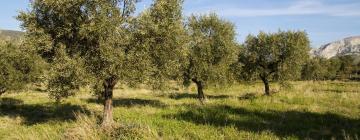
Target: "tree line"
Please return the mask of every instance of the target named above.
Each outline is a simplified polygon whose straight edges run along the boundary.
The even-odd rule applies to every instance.
[[[302,70],[302,80],[360,80],[360,57],[356,55],[348,55],[344,56],[338,56],[328,59],[323,58],[319,57],[315,57],[306,62]]]
[[[146,84],[155,89],[164,90],[171,80],[188,87],[193,82],[197,87],[199,102],[206,102],[205,88],[214,85],[223,85],[232,84],[239,81],[261,80],[264,84],[265,95],[270,95],[269,82],[274,81],[284,82],[290,80],[313,79],[320,80],[317,70],[313,70],[321,67],[323,59],[309,57],[310,45],[308,35],[303,31],[279,31],[275,33],[261,32],[257,35],[249,35],[243,45],[237,42],[234,24],[214,14],[183,16],[182,5],[184,0],[154,0],[153,4],[138,15],[134,14],[136,4],[139,0],[33,0],[29,10],[20,13],[18,18],[22,23],[22,27],[26,32],[25,38],[19,46],[9,43],[0,43],[0,93],[22,89],[26,84],[41,81],[45,82],[49,96],[57,101],[76,94],[78,89],[86,86],[91,87],[91,91],[104,103],[103,120],[102,125],[106,127],[112,124],[112,103],[113,91],[117,83],[135,87],[140,84]],[[325,64],[332,65],[331,61]]]

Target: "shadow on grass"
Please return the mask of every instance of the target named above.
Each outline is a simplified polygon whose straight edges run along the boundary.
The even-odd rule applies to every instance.
[[[64,104],[50,104],[52,103],[46,104],[23,104],[23,101],[21,100],[10,98],[1,98],[0,101],[0,116],[18,117],[18,116],[23,118],[24,122],[23,123],[27,125],[32,125],[40,123],[45,123],[51,121],[61,121],[76,120],[75,114],[73,113],[77,112],[80,112],[86,114],[90,114],[90,111],[78,105]]]
[[[360,120],[356,119],[351,119],[331,113],[321,114],[308,112],[288,111],[284,112],[278,111],[264,111],[250,110],[243,108],[234,108],[230,106],[211,106],[207,107],[189,107],[188,110],[177,114],[163,116],[166,118],[171,119],[176,119],[188,121],[196,124],[211,125],[219,127],[230,126],[234,126],[239,130],[248,131],[256,133],[264,131],[269,131],[280,137],[292,137],[294,136],[300,139],[332,139],[330,138],[344,139],[346,135],[355,138],[360,136]]]
[[[177,100],[185,99],[189,98],[190,99],[197,99],[198,97],[198,95],[196,94],[182,93],[179,93],[171,95],[170,94],[169,98]],[[211,99],[224,99],[229,98],[232,96],[226,95],[206,95],[205,94],[206,98]]]
[[[128,98],[116,98],[114,99],[113,100],[113,106],[116,107],[120,106],[122,107],[126,107],[143,106],[149,106],[163,108],[167,106],[163,103],[157,100],[142,99]],[[92,98],[90,99],[88,99],[87,102],[92,103],[102,104],[102,102],[99,102],[99,100]]]
[[[330,93],[328,92],[333,93],[356,93],[360,92],[360,91],[351,90],[339,89],[314,89],[313,92],[319,92]]]
[[[253,100],[259,97],[256,96],[256,93],[247,93],[237,98],[240,100]]]

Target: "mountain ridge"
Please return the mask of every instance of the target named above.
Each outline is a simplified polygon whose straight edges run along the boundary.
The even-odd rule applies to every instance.
[[[353,37],[349,37],[336,41],[326,44],[317,49],[312,49],[310,53],[313,56],[323,57],[328,59],[334,57],[338,56],[353,55],[360,55],[360,36],[351,36]]]

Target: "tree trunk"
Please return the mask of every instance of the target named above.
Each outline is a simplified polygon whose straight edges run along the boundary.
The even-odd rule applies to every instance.
[[[265,89],[265,95],[269,96],[270,94],[269,82],[266,76],[260,76],[262,81],[263,81]]]
[[[206,97],[203,91],[204,86],[202,82],[195,79],[193,79],[193,82],[196,83],[197,86],[198,96],[199,101],[203,104],[206,100]]]
[[[104,109],[103,116],[102,127],[103,127],[107,128],[111,126],[113,122],[113,100],[112,102],[113,94],[113,90],[116,84],[116,80],[115,82],[114,78],[110,78],[106,80],[105,80],[103,85],[104,87],[103,96],[104,102]]]

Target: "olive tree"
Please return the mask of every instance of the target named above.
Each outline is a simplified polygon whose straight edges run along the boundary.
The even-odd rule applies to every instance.
[[[235,29],[233,24],[227,21],[220,19],[216,14],[209,14],[211,15],[195,16],[190,16],[187,27],[190,38],[189,51],[188,59],[186,65],[184,73],[186,82],[184,83],[189,83],[190,80],[195,83],[197,87],[199,100],[202,102],[206,99],[203,89],[210,83],[224,83],[228,80],[230,75],[229,71],[230,69],[230,65],[236,61],[237,54],[237,46],[235,36],[236,36]]]
[[[113,121],[112,106],[113,91],[117,83],[121,82],[125,84],[134,83],[142,79],[136,76],[144,75],[143,73],[146,68],[142,64],[146,63],[145,56],[141,49],[131,43],[131,26],[132,14],[135,8],[135,4],[137,0],[34,0],[31,4],[31,8],[28,12],[23,12],[19,15],[18,19],[22,21],[22,26],[26,31],[26,42],[30,45],[35,46],[38,53],[49,62],[52,67],[49,82],[49,91],[58,98],[72,95],[83,83],[92,85],[93,91],[101,95],[103,99],[104,107],[102,126],[108,127]]]
[[[336,79],[337,75],[338,72],[341,66],[341,62],[338,58],[334,58],[328,59],[319,57],[316,57],[309,59],[304,65],[302,69],[302,79],[305,80],[332,80]]]
[[[270,95],[269,81],[274,80],[281,81],[298,79],[301,74],[301,69],[303,65],[309,57],[309,50],[310,50],[308,37],[306,33],[302,31],[280,31],[276,33],[268,33],[260,32],[257,36],[249,35],[245,42],[239,58],[239,62],[243,64],[243,71],[245,71],[250,75],[258,75],[264,84],[265,88],[265,94]]]
[[[25,46],[17,45],[12,44],[7,42],[2,42],[0,45],[0,95],[8,91],[17,91],[23,89],[25,85],[30,83],[35,82],[42,73],[42,66],[45,64],[41,60],[41,58],[29,48]]]
[[[302,79],[305,80],[325,80],[325,77],[327,73],[327,68],[325,63],[327,63],[326,59],[324,58],[316,58],[318,57],[310,59],[304,64],[304,65],[302,69]]]
[[[153,4],[149,7],[151,8],[145,10],[136,21],[134,25],[135,27],[133,41],[136,45],[146,49],[150,60],[148,69],[150,76],[149,81],[152,86],[156,89],[163,89],[167,84],[171,80],[178,80],[181,78],[182,62],[184,62],[187,53],[186,48],[186,34],[182,20],[183,20],[182,13],[182,8],[183,0],[155,0]]]

